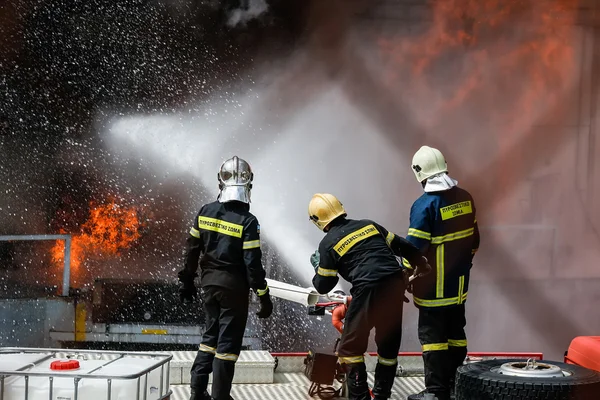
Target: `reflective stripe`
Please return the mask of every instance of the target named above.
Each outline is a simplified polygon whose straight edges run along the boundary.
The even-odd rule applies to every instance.
[[[193,227],[192,227],[189,232],[191,236],[195,237],[196,238],[200,238],[200,232],[196,229]]]
[[[456,232],[441,236],[432,237],[431,240],[432,244],[440,244],[442,243],[451,241],[465,238],[473,235],[474,233],[474,228],[470,228],[465,230]]]
[[[239,356],[235,354],[223,353],[216,353],[215,357],[222,360],[229,361],[237,361],[238,357]]]
[[[251,241],[247,241],[243,242],[243,249],[245,250],[257,248],[260,248],[260,240],[255,240]]]
[[[377,230],[373,224],[370,224],[349,234],[340,240],[333,248],[340,257],[344,255],[355,245],[361,241],[369,237],[374,236],[379,234],[378,230]]]
[[[199,216],[198,219],[198,224],[200,229],[208,230],[234,237],[241,238],[243,231],[243,226],[225,221],[209,217]]]
[[[404,258],[403,257],[402,262],[403,266],[410,269],[413,269],[410,263]]]
[[[361,363],[364,362],[364,356],[354,356],[352,357],[339,357],[339,359],[340,363],[349,364],[357,363]]]
[[[385,366],[389,366],[396,365],[398,361],[397,358],[395,358],[391,359],[382,357],[378,354],[378,363]]]
[[[468,214],[472,214],[472,206],[471,201],[462,201],[464,202],[457,203],[444,207],[440,208],[440,212],[441,216],[444,221],[449,219]]]
[[[200,344],[199,347],[199,351],[206,352],[206,353],[215,354],[216,352],[216,348],[211,347],[203,344]]]
[[[408,233],[408,235],[427,240],[431,240],[431,233],[426,232],[413,228],[409,228]]]
[[[432,300],[421,299],[413,296],[414,304],[425,307],[440,307],[454,305],[465,302],[467,298],[467,293],[464,293],[460,298],[458,297],[449,298]]]
[[[441,351],[448,350],[449,348],[449,344],[447,343],[436,343],[434,344],[428,344],[422,345],[422,350],[423,352],[430,351]]]
[[[467,340],[465,339],[459,340],[449,339],[448,341],[448,345],[452,347],[467,347]]]
[[[464,290],[465,275],[462,276],[460,276],[459,281],[458,301],[458,305],[462,303],[462,297]]]
[[[259,297],[265,295],[269,289],[267,285],[264,289],[258,289],[256,292]]]
[[[440,299],[444,297],[445,272],[444,259],[445,256],[444,251],[444,245],[442,244],[437,247],[436,252],[436,298]]]
[[[323,269],[325,268],[318,267],[317,274],[322,276],[329,277],[333,277],[337,275],[337,270],[327,269]]]
[[[388,245],[389,246],[393,240],[395,236],[392,232],[388,232],[386,239],[386,241]]]

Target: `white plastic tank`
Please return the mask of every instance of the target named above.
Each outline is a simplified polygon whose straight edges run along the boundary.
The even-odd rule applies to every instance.
[[[83,358],[73,359],[56,358],[47,354],[0,354],[0,371],[19,371],[27,373],[42,373],[50,376],[6,376],[4,384],[4,400],[75,400],[75,377],[66,375],[76,375],[80,376],[77,384],[78,400],[104,400],[109,399],[108,394],[110,381],[110,400],[155,400],[164,399],[169,390],[168,375],[169,364],[165,364],[161,371],[161,367],[156,365],[159,360],[150,358],[127,357],[103,359],[99,354],[98,359],[87,359]],[[140,374],[141,378],[127,379],[122,378]],[[146,369],[152,369],[146,374],[141,374]],[[92,378],[95,376],[108,376],[101,378]],[[26,396],[26,383],[27,381],[27,398]]]

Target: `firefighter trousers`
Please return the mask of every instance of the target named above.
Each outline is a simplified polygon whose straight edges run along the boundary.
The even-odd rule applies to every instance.
[[[212,398],[216,400],[229,400],[236,362],[240,353],[248,316],[249,298],[249,291],[236,291],[214,286],[207,286],[202,289],[202,294],[206,319],[206,328],[196,357],[191,370],[191,377],[190,386],[200,393],[206,390],[208,385],[209,373],[213,372],[212,393]]]
[[[466,325],[465,304],[442,308],[419,308],[418,335],[422,346],[425,371],[425,385],[428,391],[435,394],[442,400],[449,398],[450,392],[454,385],[457,368],[462,365],[467,354],[467,341],[464,329]]]
[[[378,356],[373,393],[376,399],[387,399],[391,396],[391,392],[397,368],[397,359],[402,337],[402,323],[405,287],[403,276],[400,273],[391,277],[387,277],[384,281],[377,285],[358,290],[354,293],[346,314],[344,328],[338,348],[338,357],[347,374],[348,391],[350,400],[357,400],[370,399],[364,357],[368,344],[371,329],[375,327],[375,340],[377,347]]]

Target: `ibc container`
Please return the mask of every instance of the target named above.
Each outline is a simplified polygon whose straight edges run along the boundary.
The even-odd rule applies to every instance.
[[[123,353],[92,351],[65,356],[56,350],[44,349],[0,349],[0,375],[4,376],[0,385],[0,400],[165,400],[170,398],[169,381],[169,362],[172,356],[165,354],[139,353]]]

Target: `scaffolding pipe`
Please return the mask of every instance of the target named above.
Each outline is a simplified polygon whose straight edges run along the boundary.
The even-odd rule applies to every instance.
[[[71,235],[66,234],[48,235],[0,235],[0,241],[26,241],[49,240],[65,240],[64,259],[63,279],[62,292],[62,296],[69,297],[70,283],[70,266],[71,244]]]

